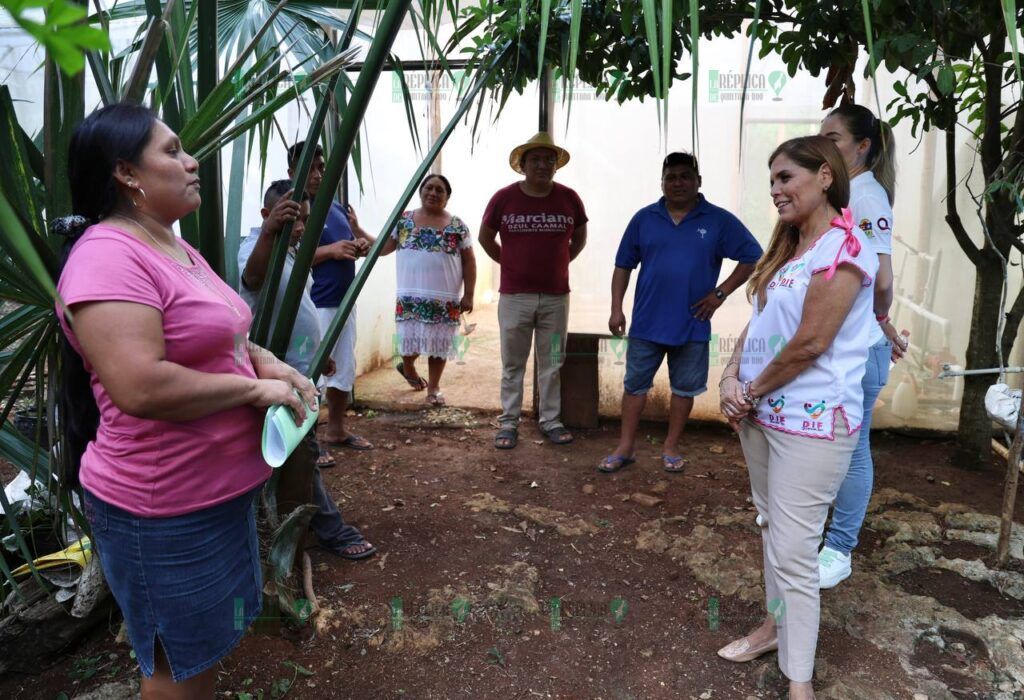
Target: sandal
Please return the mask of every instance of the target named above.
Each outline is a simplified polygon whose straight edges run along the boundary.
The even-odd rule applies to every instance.
[[[446,402],[444,398],[442,393],[439,391],[432,393],[428,393],[426,397],[426,403],[432,406],[445,406]]]
[[[558,426],[547,430],[541,430],[544,435],[552,444],[563,445],[571,443],[574,439],[571,433],[563,426]]]
[[[510,428],[505,428],[500,430],[499,430],[495,437],[494,446],[498,449],[511,449],[517,446],[518,438],[518,433],[516,429]]]
[[[342,558],[355,561],[372,557],[377,551],[376,547],[364,540],[349,544],[342,547],[340,551],[331,551]],[[367,548],[357,552],[348,553],[347,550],[356,547],[362,547],[367,545]]]
[[[599,472],[608,473],[616,472],[634,463],[635,459],[631,457],[622,456],[613,454],[605,457],[599,464],[597,468]]]
[[[317,441],[318,454],[316,460],[316,466],[321,469],[333,467],[336,465],[336,461],[332,454],[328,451],[320,441]]]
[[[326,445],[333,447],[344,447],[360,451],[370,450],[374,447],[369,441],[362,437],[351,433],[348,437],[340,441],[326,441]]]
[[[684,471],[686,462],[685,458],[681,456],[675,457],[663,454],[662,457],[663,467],[664,471],[672,473],[679,473]]]
[[[421,376],[410,377],[405,374],[403,363],[398,363],[395,367],[396,371],[402,376],[413,389],[417,390],[422,390],[427,388],[427,382]]]

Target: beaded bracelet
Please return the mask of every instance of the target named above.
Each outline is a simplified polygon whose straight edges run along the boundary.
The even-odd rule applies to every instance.
[[[751,381],[747,381],[742,384],[742,396],[745,402],[749,403],[752,406],[756,406],[761,397],[753,395],[750,390],[753,382]]]

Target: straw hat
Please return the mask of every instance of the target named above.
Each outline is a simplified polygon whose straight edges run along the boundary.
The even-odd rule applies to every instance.
[[[528,151],[538,148],[543,148],[557,152],[557,157],[556,170],[565,166],[570,161],[570,154],[565,149],[555,145],[549,133],[541,131],[536,134],[526,142],[514,148],[511,152],[509,158],[510,165],[515,172],[522,174],[523,172],[520,163],[523,154]]]

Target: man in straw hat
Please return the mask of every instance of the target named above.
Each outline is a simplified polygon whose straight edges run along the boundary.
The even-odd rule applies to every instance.
[[[501,189],[493,195],[485,211],[478,238],[482,248],[500,265],[500,295],[498,312],[503,369],[501,385],[502,412],[494,446],[500,449],[512,449],[517,443],[526,363],[535,338],[539,391],[539,427],[548,440],[557,445],[569,444],[573,438],[560,421],[560,388],[559,373],[564,355],[569,305],[569,263],[585,248],[587,216],[582,201],[575,191],[554,181],[554,173],[569,161],[570,153],[555,144],[548,133],[540,132],[511,151],[509,162],[513,170],[525,178]]]

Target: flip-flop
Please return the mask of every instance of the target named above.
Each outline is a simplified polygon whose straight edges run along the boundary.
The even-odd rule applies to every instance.
[[[440,391],[433,393],[428,393],[426,397],[426,403],[432,406],[445,406],[446,402],[442,393]]]
[[[332,454],[327,450],[325,448],[323,444],[317,441],[318,453],[316,461],[316,466],[320,468],[328,468],[336,466],[336,461]]]
[[[632,464],[635,462],[635,458],[616,455],[607,455],[597,467],[598,471],[605,473],[612,473]]]
[[[427,388],[427,381],[421,377],[412,378],[407,376],[404,370],[404,365],[401,363],[397,363],[395,367],[396,371],[405,379],[410,386],[416,390],[422,390]]]
[[[686,462],[685,458],[681,456],[675,457],[663,454],[662,457],[664,471],[672,473],[679,473],[684,471]]]
[[[359,451],[363,451],[373,449],[373,445],[363,437],[351,433],[345,440],[339,441],[326,441],[326,445],[333,447],[343,447]]]
[[[516,429],[506,428],[498,431],[495,437],[494,446],[498,449],[512,449],[517,445],[518,439],[518,434]],[[508,442],[508,444],[501,444],[503,440]]]

